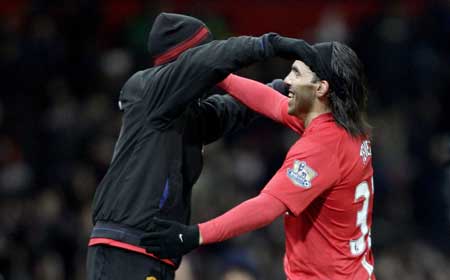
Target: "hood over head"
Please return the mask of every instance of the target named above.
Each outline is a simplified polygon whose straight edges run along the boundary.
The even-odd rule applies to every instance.
[[[167,63],[176,59],[180,54],[189,49],[212,41],[212,34],[203,22],[193,17],[185,15],[170,13],[161,13],[156,18],[154,22],[148,38],[147,47],[152,59],[153,65],[157,66]]]

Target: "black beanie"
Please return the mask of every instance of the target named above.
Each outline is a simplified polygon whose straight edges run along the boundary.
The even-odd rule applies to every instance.
[[[154,65],[159,65],[167,63],[174,60],[183,52],[190,48],[210,42],[212,40],[212,36],[209,30],[203,22],[195,18],[188,16],[179,14],[167,13],[161,13],[156,18],[149,34],[147,46]]]

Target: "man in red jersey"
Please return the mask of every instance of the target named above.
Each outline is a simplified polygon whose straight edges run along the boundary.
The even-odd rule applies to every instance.
[[[155,219],[152,231],[144,238],[143,245],[156,254],[165,257],[183,254],[202,244],[218,242],[267,225],[280,216],[284,215],[286,246],[284,269],[288,279],[365,279],[374,279],[370,231],[372,223],[373,193],[373,174],[369,133],[369,127],[364,118],[367,99],[367,93],[362,65],[355,53],[344,44],[333,42],[310,45],[301,40],[293,39],[289,42],[274,43],[278,50],[296,59],[285,81],[289,88],[289,98],[259,83],[237,76],[231,75],[221,83],[221,87],[252,109],[288,126],[301,136],[289,150],[283,164],[257,197],[248,200],[219,217],[201,224],[186,226],[173,221]],[[270,39],[277,42],[278,34]]]

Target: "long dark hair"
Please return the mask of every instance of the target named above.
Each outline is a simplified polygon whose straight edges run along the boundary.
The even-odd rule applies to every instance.
[[[371,131],[371,127],[367,120],[366,111],[368,96],[367,80],[364,73],[364,67],[354,51],[350,47],[338,42],[333,42],[332,56],[331,61],[331,67],[333,74],[339,82],[339,89],[331,89],[329,96],[330,105],[333,116],[337,123],[345,129],[354,137],[363,136],[370,137]]]

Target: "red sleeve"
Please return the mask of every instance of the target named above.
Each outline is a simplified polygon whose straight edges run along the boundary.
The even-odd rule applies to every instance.
[[[220,216],[207,222],[199,224],[200,233],[204,244],[219,242],[265,226],[269,224],[279,216],[288,210],[286,207],[281,201],[270,195],[261,193],[259,196],[244,202]]]
[[[244,78],[236,75],[231,74],[224,80],[217,85],[221,88],[253,110],[287,126],[299,134],[302,134],[304,130],[304,124],[302,120],[288,114],[288,98],[275,90],[263,84],[253,80]]]
[[[269,194],[277,198],[285,204],[291,213],[297,216],[316,198],[326,190],[335,185],[340,177],[339,167],[335,156],[326,151],[320,141],[312,142],[301,138],[290,150],[282,166],[267,184],[261,192]]]

